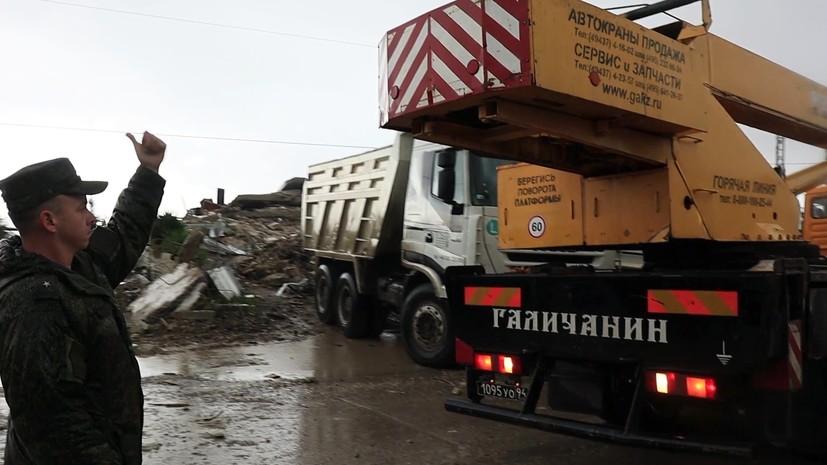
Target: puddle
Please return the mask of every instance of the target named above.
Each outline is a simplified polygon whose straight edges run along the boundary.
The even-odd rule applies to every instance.
[[[252,380],[260,380],[275,374],[282,378],[293,380],[313,377],[313,367],[308,365],[307,361],[311,360],[316,341],[310,339],[305,341],[286,343],[276,343],[211,350],[194,350],[172,354],[138,358],[141,372],[143,378],[169,374],[196,376],[206,379],[247,381]]]
[[[412,364],[404,350],[392,334],[383,334],[379,339],[349,340],[331,329],[324,334],[298,342],[269,343],[247,346],[207,350],[191,350],[179,353],[138,358],[143,378],[169,374],[200,377],[204,379],[250,381],[276,377],[289,380],[299,380],[311,378],[322,380],[336,379],[356,375],[378,375],[395,373],[411,369]]]

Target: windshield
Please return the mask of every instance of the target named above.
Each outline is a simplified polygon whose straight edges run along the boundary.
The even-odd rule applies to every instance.
[[[516,163],[514,161],[483,157],[472,153],[469,157],[470,185],[471,201],[472,205],[479,206],[497,206],[497,167],[503,165]]]

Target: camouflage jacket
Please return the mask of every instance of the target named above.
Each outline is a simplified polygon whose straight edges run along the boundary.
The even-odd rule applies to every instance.
[[[143,417],[143,400],[139,369],[127,328],[113,290],[129,273],[146,247],[162,196],[165,182],[159,175],[145,168],[139,168],[119,197],[111,220],[107,226],[94,229],[88,248],[75,256],[70,270],[35,254],[22,251],[20,237],[0,240],[0,376],[10,411],[5,453],[5,464],[140,464]]]

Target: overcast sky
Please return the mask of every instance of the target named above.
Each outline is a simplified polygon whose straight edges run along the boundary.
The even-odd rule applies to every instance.
[[[392,143],[394,133],[377,128],[377,45],[386,31],[447,2],[443,0],[318,0],[299,2],[264,0],[81,0],[65,2],[37,0],[0,0],[0,179],[30,163],[61,156],[71,157],[83,179],[111,181],[108,191],[94,198],[96,214],[108,218],[118,193],[138,164],[124,132],[150,130],[168,143],[167,158],[160,170],[168,183],[161,211],[181,215],[205,198],[215,198],[217,187],[225,188],[227,203],[238,195],[275,192],[290,177],[306,175],[307,165]],[[827,55],[823,50],[827,0],[712,0],[712,32],[819,82],[827,84]],[[789,142],[787,152],[788,172],[796,171],[823,157],[823,151]],[[751,133],[754,142],[769,160],[774,160],[774,136]],[[678,10],[683,18],[698,23],[700,3]],[[605,8],[634,3],[613,0],[589,1]]]

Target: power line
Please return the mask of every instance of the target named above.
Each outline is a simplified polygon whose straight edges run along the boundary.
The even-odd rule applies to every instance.
[[[78,4],[53,0],[41,0],[42,2],[109,12],[159,19],[225,28],[263,33],[301,39],[320,41],[339,44],[363,47],[376,48],[376,46],[365,44],[311,36],[281,32],[264,29],[230,25],[196,20],[143,13]]]
[[[240,142],[245,142],[275,144],[280,145],[311,146],[341,148],[370,149],[375,149],[375,146],[367,146],[302,142],[278,140],[237,138],[225,137],[204,136],[180,134],[162,134],[160,133],[156,136],[163,137],[183,138]],[[44,129],[52,129],[74,131],[79,131],[105,133],[114,133],[123,134],[129,131],[108,130],[104,129],[42,125],[0,122],[0,126],[9,126]]]

